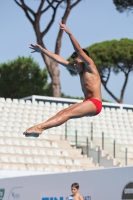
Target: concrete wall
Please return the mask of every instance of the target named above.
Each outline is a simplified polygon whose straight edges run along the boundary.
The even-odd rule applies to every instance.
[[[124,195],[129,195],[128,196],[128,199],[132,199],[133,193],[133,188],[132,184],[133,180],[133,167],[114,168],[106,169],[75,172],[67,173],[51,174],[33,175],[29,176],[19,177],[0,179],[0,200],[66,200],[71,193],[71,184],[74,182],[78,182],[80,186],[80,190],[79,191],[84,198],[84,200],[121,200],[123,192],[124,190]],[[125,188],[127,184],[129,184],[127,188]],[[123,199],[127,198],[124,196]]]

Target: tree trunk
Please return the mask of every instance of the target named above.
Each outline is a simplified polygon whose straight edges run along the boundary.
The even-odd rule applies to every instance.
[[[46,66],[50,76],[52,84],[52,88],[53,96],[56,97],[61,97],[61,93],[60,78],[60,71],[58,67],[58,63],[57,63],[52,60],[47,56],[46,56],[43,54],[41,54],[43,59],[44,63],[46,63]],[[43,47],[45,48],[41,37],[40,38],[38,34],[37,39],[37,43]]]
[[[117,98],[107,87],[107,85],[102,81],[104,80],[101,80],[102,84],[103,84],[104,88],[110,95],[117,103],[120,103],[120,99]]]
[[[129,76],[130,68],[129,70],[126,74],[125,72],[125,79],[121,92],[120,99],[120,103],[123,103],[123,100],[125,91],[127,84]]]
[[[105,85],[105,83],[101,78],[101,81],[105,89],[117,103],[121,103],[122,104],[123,103],[124,95],[128,80],[130,71],[130,68],[126,74],[125,72],[125,77],[124,84],[123,84],[120,96],[119,100],[107,87],[107,81]]]
[[[35,32],[38,44],[45,48],[45,46],[42,39],[44,36],[49,30],[53,23],[55,19],[56,13],[58,8],[61,3],[66,3],[66,8],[64,13],[62,17],[62,23],[66,23],[66,21],[70,13],[71,9],[75,7],[81,0],[76,0],[72,5],[72,1],[70,0],[64,0],[56,1],[52,0],[51,2],[47,0],[48,5],[43,9],[43,6],[45,2],[44,0],[41,0],[37,12],[34,12],[30,7],[25,4],[24,0],[19,0],[21,1],[14,0],[17,5],[21,7],[24,11],[26,15],[26,16],[31,23]],[[58,63],[53,62],[49,57],[43,54],[41,54],[44,62],[45,63],[52,82],[53,96],[56,97],[61,97],[61,92],[60,79],[60,71],[58,67]],[[49,22],[48,23],[48,24],[44,31],[41,32],[40,27],[40,19],[42,14],[46,12],[49,8],[52,8],[53,9],[53,13]],[[60,30],[59,31],[56,42],[55,50],[55,54],[58,54],[59,56],[60,51],[61,43],[63,32],[64,31]],[[32,14],[32,18],[31,16]]]
[[[54,62],[52,62],[52,67],[51,68],[55,70],[52,70],[52,76],[51,80],[52,78],[52,82],[53,96],[56,97],[61,97],[61,91],[60,80],[59,76],[60,78],[60,71],[58,67],[58,63]]]

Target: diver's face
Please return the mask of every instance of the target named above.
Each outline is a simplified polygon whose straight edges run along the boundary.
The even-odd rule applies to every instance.
[[[73,61],[73,65],[75,68],[78,74],[79,73],[83,71],[84,64],[82,60],[78,57],[76,58],[74,58]]]

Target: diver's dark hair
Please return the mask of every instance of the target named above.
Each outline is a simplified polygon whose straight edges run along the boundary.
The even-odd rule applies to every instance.
[[[73,59],[78,57],[78,55],[76,51],[72,53],[71,58],[73,58]],[[82,49],[86,54],[89,58],[90,57],[89,53],[86,49]]]
[[[74,188],[79,189],[79,184],[77,183],[73,183],[71,186],[71,188]]]

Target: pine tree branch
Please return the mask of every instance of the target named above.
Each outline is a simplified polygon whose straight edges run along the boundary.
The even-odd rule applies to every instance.
[[[60,28],[59,30],[56,41],[55,49],[55,53],[59,55],[60,51],[61,44],[62,34],[63,36],[63,32]],[[66,24],[66,21],[70,12],[70,0],[67,0],[67,4],[64,14],[62,18],[62,23],[65,24]]]
[[[120,102],[120,100],[108,89],[106,83],[105,85],[105,81],[104,83],[102,79],[101,81],[106,91],[110,94],[113,99],[115,99],[119,104]]]
[[[50,3],[51,2],[48,2],[48,6],[44,9],[41,11],[41,15],[42,14],[49,9],[52,5],[54,1],[54,0]]]
[[[112,68],[108,67],[108,72],[109,70],[108,76],[106,81],[106,85],[108,82],[110,77],[111,69]]]
[[[117,62],[116,64],[117,66],[125,75],[126,73],[122,67],[120,67],[120,66]]]
[[[46,0],[41,0],[41,2],[38,9],[37,13],[40,13],[45,1]]]
[[[81,0],[77,0],[76,2],[71,5],[70,9],[71,9],[76,6],[80,1],[81,3]]]
[[[57,10],[57,9],[59,6],[63,1],[60,1],[60,3],[59,1],[55,7],[54,6],[50,6],[53,8],[53,13],[52,17],[45,30],[41,32],[41,37],[43,37],[49,30],[54,21]],[[49,2],[49,1],[48,0],[48,2]]]
[[[25,4],[24,0],[20,0],[22,4],[22,8],[26,9],[27,10],[32,14],[33,14],[34,17],[35,12],[29,7]],[[16,1],[17,0],[15,0],[15,1]]]
[[[107,84],[110,77],[111,69],[110,67],[105,68],[108,70],[108,74],[107,75],[106,80],[104,80],[105,76],[105,74],[103,77],[104,72],[101,72],[100,74],[101,80],[105,83],[103,84]]]
[[[24,1],[25,0],[20,0],[22,4],[18,3],[18,1],[16,0],[14,0],[17,5],[21,7],[24,11],[27,17],[34,27],[34,21],[30,16],[28,12],[29,11],[35,18],[35,15],[34,11],[27,6]]]
[[[119,99],[108,89],[107,84],[109,80],[111,71],[111,68],[110,67],[106,68],[108,69],[108,74],[106,80],[103,79],[105,76],[102,77],[102,74],[101,77],[101,81],[105,89],[113,98],[114,99],[118,102],[119,102]]]
[[[128,80],[130,71],[130,68],[126,74],[125,72],[125,78],[123,86],[121,92],[120,99],[122,102],[124,95],[125,89],[127,85]]]
[[[66,24],[67,19],[70,13],[72,8],[78,4],[81,0],[77,0],[74,4],[71,5],[71,1],[69,0],[66,1],[67,4],[64,14],[62,18],[62,23],[65,24]],[[63,35],[63,31],[60,29],[57,36],[55,48],[55,53],[59,55],[60,51],[61,44],[61,40]]]

